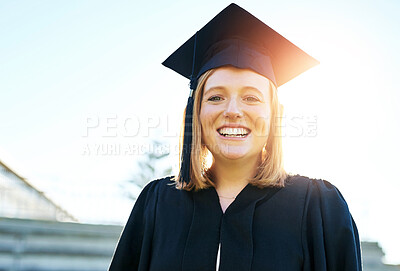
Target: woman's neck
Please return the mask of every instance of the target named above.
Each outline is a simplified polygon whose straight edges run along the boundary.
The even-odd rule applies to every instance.
[[[255,176],[259,162],[256,158],[252,161],[243,161],[239,160],[215,160],[211,169],[214,179],[216,186],[216,190],[222,194],[229,196],[236,196],[248,183],[251,178]]]

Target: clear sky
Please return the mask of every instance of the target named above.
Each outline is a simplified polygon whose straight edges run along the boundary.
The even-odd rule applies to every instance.
[[[226,1],[148,1],[65,1],[40,0],[34,1],[0,1],[0,159],[74,215],[86,222],[125,223],[133,202],[123,197],[123,183],[137,174],[136,161],[149,146],[149,139],[158,138],[171,153],[169,163],[176,167],[177,155],[176,148],[178,131],[188,93],[188,81],[161,65],[162,61],[230,2]],[[400,18],[400,2],[395,0],[376,1],[324,1],[318,0],[254,1],[248,0],[236,2],[318,60],[321,64],[281,87],[278,95],[286,110],[284,143],[286,168],[290,172],[328,180],[337,186],[343,194],[356,221],[363,240],[379,241],[387,254],[387,261],[400,264],[400,219],[398,215],[400,182],[397,175],[400,129],[400,96],[397,85],[400,68]],[[137,189],[130,187],[135,194]]]

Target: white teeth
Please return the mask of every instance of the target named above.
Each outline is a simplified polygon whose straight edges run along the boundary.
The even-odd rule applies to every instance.
[[[229,137],[245,137],[249,132],[247,129],[243,128],[231,128],[225,127],[218,130],[218,131],[221,135]]]

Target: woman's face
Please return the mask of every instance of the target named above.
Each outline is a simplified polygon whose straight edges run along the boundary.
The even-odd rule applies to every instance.
[[[202,98],[200,114],[200,119],[202,131],[202,141],[213,155],[216,160],[221,159],[231,159],[252,158],[256,159],[260,158],[262,150],[267,141],[269,131],[270,117],[270,88],[268,79],[250,70],[231,67],[222,67],[215,70],[213,74],[206,81]]]

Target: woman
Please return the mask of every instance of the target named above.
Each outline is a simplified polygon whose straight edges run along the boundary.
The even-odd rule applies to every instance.
[[[339,191],[328,182],[300,176],[288,176],[283,168],[279,120],[282,112],[277,98],[277,87],[318,63],[316,61],[249,13],[236,5],[231,4],[200,30],[166,60],[163,64],[190,79],[192,91],[186,109],[180,173],[176,178],[168,177],[153,181],[146,186],[137,200],[120,239],[109,270],[317,270],[341,271],[361,270],[360,245],[357,229],[345,201]],[[209,168],[205,160],[209,153],[212,157],[212,163]]]

